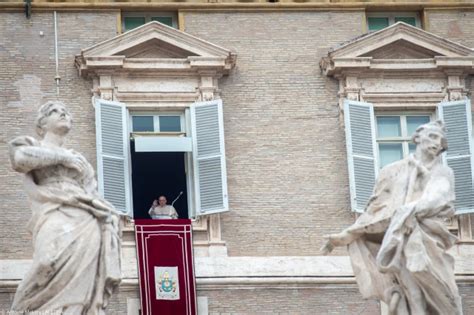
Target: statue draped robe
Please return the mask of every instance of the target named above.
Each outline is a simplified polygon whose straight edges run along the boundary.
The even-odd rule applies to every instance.
[[[30,137],[19,137],[10,142],[11,161],[14,169],[25,174],[25,187],[31,203],[32,217],[28,225],[33,237],[34,254],[31,268],[18,287],[11,310],[27,313],[31,311],[48,311],[60,314],[91,315],[105,314],[105,308],[113,291],[118,285],[121,279],[120,260],[120,238],[119,215],[113,211],[107,216],[93,204],[93,200],[97,200],[113,210],[113,206],[98,195],[92,166],[88,163],[86,171],[82,173],[59,164],[31,170],[25,169],[16,159],[19,149],[31,147],[41,147],[41,143]],[[68,151],[76,156],[78,152]]]
[[[445,219],[454,215],[454,177],[450,168],[443,166],[439,157],[430,169],[422,165],[412,155],[382,169],[374,188],[374,192],[368,203],[366,210],[353,225],[346,229],[346,240],[353,268],[359,288],[364,298],[377,298],[389,304],[394,291],[398,292],[401,298],[397,308],[397,315],[410,314],[462,314],[461,302],[454,276],[454,259],[446,251],[454,245],[457,239],[446,227]]]

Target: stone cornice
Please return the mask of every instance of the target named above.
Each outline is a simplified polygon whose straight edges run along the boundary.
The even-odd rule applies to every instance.
[[[362,71],[400,71],[405,72],[412,71],[430,71],[434,70],[445,71],[459,69],[466,73],[470,73],[474,72],[474,56],[466,57],[440,57],[442,56],[429,59],[374,59],[371,57],[365,57],[343,58],[324,59],[321,64],[325,74],[331,76],[346,71],[350,71],[354,73]]]
[[[125,58],[125,56],[93,57],[86,57],[76,56],[76,66],[82,76],[86,76],[91,73],[104,73],[112,71],[116,73],[123,72],[132,73],[143,72],[160,72],[164,75],[181,73],[186,74],[199,73],[206,70],[215,73],[220,73],[227,74],[232,67],[232,64],[227,64],[225,58],[219,57],[190,57],[183,59],[153,58]]]
[[[112,9],[121,10],[178,10],[182,9],[197,10],[243,10],[247,11],[258,10],[306,10],[310,9],[317,10],[351,10],[355,9],[366,10],[412,10],[435,9],[474,9],[474,1],[470,0],[466,1],[445,1],[431,0],[413,1],[409,2],[400,0],[388,1],[371,0],[361,1],[344,1],[310,0],[306,2],[300,2],[297,0],[281,0],[281,2],[268,2],[261,0],[255,0],[252,2],[241,2],[238,0],[232,0],[224,2],[208,2],[208,0],[193,0],[185,2],[174,2],[158,0],[144,1],[140,2],[133,0],[124,0],[120,2],[113,2],[109,0],[82,1],[72,0],[65,0],[62,2],[52,2],[49,0],[33,0],[32,6],[33,12],[44,10],[108,10]],[[24,10],[24,2],[16,0],[4,0],[0,5],[0,11],[7,10]]]

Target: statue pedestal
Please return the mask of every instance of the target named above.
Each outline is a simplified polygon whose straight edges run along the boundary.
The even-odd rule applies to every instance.
[[[192,315],[196,314],[196,291],[193,261],[192,236],[191,219],[178,219],[176,220],[135,220],[135,230],[141,301],[142,315],[178,314],[187,314]]]

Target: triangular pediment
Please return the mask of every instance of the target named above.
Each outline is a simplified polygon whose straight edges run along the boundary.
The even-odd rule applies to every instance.
[[[436,56],[441,56],[440,54],[434,51],[414,44],[404,40],[397,40],[397,41],[369,52],[359,57],[371,57],[374,59],[420,59],[433,58]]]
[[[229,56],[231,52],[226,49],[210,43],[186,33],[160,23],[153,21],[144,25],[91,47],[83,50],[81,54],[85,57],[91,57],[124,56],[130,58],[141,54],[139,52],[141,48],[149,54],[153,55],[152,51],[154,47],[158,51],[155,53],[159,56],[168,51],[168,57],[180,58],[192,56],[215,57],[225,57]]]
[[[473,55],[472,49],[457,43],[448,40],[418,28],[402,22],[399,22],[391,26],[376,32],[367,34],[342,45],[333,50],[329,54],[329,58],[346,58],[369,57],[376,59],[416,59],[433,58],[438,56],[449,57],[460,57]]]
[[[204,72],[218,74],[227,74],[235,64],[236,55],[229,50],[163,24],[154,21],[83,50],[80,55],[76,56],[76,65],[82,75],[99,71],[121,70],[131,73],[138,72],[185,72],[189,73]]]
[[[160,40],[154,38],[142,43],[118,52],[113,55],[118,56],[124,56],[127,58],[186,58],[190,56],[196,56],[196,54],[187,50],[181,48]]]

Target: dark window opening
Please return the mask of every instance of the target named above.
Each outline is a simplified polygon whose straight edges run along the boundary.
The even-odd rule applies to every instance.
[[[131,142],[132,180],[133,202],[134,219],[150,219],[148,211],[154,199],[158,199],[159,195],[165,195],[169,205],[179,195],[182,190],[183,193],[179,199],[174,203],[174,207],[178,213],[179,218],[189,218],[188,209],[185,164],[185,152],[135,152],[134,141]]]

